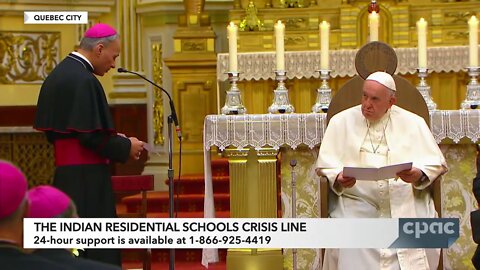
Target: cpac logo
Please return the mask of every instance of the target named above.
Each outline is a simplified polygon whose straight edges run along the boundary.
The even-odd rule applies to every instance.
[[[457,225],[453,222],[449,221],[445,222],[437,221],[408,221],[403,224],[402,229],[405,234],[413,235],[414,234],[417,239],[424,235],[453,235],[456,233],[455,229]]]

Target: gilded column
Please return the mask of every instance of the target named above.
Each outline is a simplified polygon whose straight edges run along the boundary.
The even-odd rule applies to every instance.
[[[166,148],[164,135],[166,132],[164,127],[166,123],[164,115],[165,116],[163,92],[159,89],[152,86],[147,105],[148,105],[148,139],[149,143],[153,145],[158,154],[153,154],[149,153],[149,157],[145,164],[145,166],[143,174],[153,174],[158,181],[155,181],[155,190],[168,190],[168,187],[163,180],[168,178],[167,172],[168,168],[168,154]],[[149,50],[149,57],[151,64],[152,81],[161,86],[164,86],[163,67],[163,43],[159,40],[151,42]]]
[[[116,7],[117,22],[116,27],[121,39],[121,53],[119,59],[119,67],[145,75],[142,65],[141,58],[141,40],[139,32],[140,24],[136,12],[136,0],[118,0]],[[135,75],[127,73],[118,73],[113,76],[114,89],[109,95],[112,104],[145,104],[147,100],[145,81]]]
[[[141,59],[140,40],[138,31],[139,27],[136,11],[136,0],[117,0],[117,29],[120,35],[122,42],[122,50],[120,60],[120,66],[133,71],[139,71],[143,70],[140,59]]]
[[[247,194],[251,188],[248,184],[247,157],[248,157],[249,149],[226,149],[225,154],[229,160],[230,189],[230,218],[244,218],[248,217],[248,198]]]
[[[258,174],[257,189],[259,194],[261,194],[258,199],[259,201],[257,209],[258,209],[258,217],[267,218],[273,218],[277,217],[277,178],[276,167],[277,161],[276,156],[278,151],[272,148],[263,148],[257,151],[258,161]]]
[[[277,189],[276,156],[278,151],[272,148],[263,148],[257,151],[248,149],[240,149],[233,148],[225,150],[225,155],[229,158],[230,170],[230,212],[232,218],[277,218]],[[282,249],[229,249],[227,255],[227,269],[234,270],[263,269],[276,270],[283,270],[283,258]]]

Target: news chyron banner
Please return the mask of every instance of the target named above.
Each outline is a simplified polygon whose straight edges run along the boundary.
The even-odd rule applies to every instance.
[[[24,223],[24,247],[37,249],[42,248],[173,248],[177,249],[188,248],[449,248],[459,236],[459,219],[449,218],[417,219],[413,218],[389,219],[320,219],[316,218],[306,219],[269,219],[206,218],[202,219],[179,218],[173,219],[134,219],[33,219],[25,218]]]
[[[24,11],[24,24],[88,24],[88,12],[84,11]]]

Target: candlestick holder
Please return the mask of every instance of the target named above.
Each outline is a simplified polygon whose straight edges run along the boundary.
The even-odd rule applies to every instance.
[[[331,101],[332,96],[331,95],[331,89],[328,83],[330,77],[329,73],[330,75],[331,70],[317,70],[320,74],[320,78],[322,81],[320,88],[317,89],[317,93],[316,102],[312,107],[312,112],[316,113],[320,113],[321,112],[326,113],[328,110],[329,105]]]
[[[230,71],[226,73],[228,74],[228,79],[230,83],[230,89],[226,93],[225,105],[221,108],[221,113],[227,115],[231,115],[244,114],[246,113],[246,109],[242,103],[241,93],[237,85],[239,78],[239,72]]]
[[[476,109],[479,107],[480,103],[480,85],[477,80],[478,75],[479,77],[480,71],[480,67],[478,66],[476,67],[467,67],[468,73],[470,77],[470,81],[467,85],[467,91],[465,100],[463,101],[461,105],[461,109]]]
[[[290,104],[288,94],[288,90],[285,85],[286,75],[286,70],[276,70],[275,73],[276,77],[275,78],[278,82],[277,88],[274,91],[274,96],[273,103],[268,109],[268,113],[294,113],[294,107]]]
[[[417,68],[417,74],[420,79],[420,81],[417,86],[417,89],[420,93],[424,99],[426,103],[429,110],[436,110],[437,106],[437,105],[433,100],[431,96],[431,89],[426,80],[426,78],[428,75],[428,68]]]

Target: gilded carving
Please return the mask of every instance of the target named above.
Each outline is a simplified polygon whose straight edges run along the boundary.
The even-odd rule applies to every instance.
[[[188,51],[193,52],[204,51],[206,50],[206,46],[205,42],[201,41],[193,41],[185,40],[187,41],[183,41],[182,51]]]
[[[228,157],[230,162],[232,162],[231,158],[232,159],[246,161],[247,155],[248,157],[249,150],[248,148],[244,148],[240,149],[236,148],[228,148],[230,149],[225,149],[225,153],[226,157]]]
[[[447,18],[451,18],[451,21],[448,23],[459,24],[466,24],[469,18],[473,15],[475,15],[475,12],[467,11],[463,12],[449,12],[445,13],[445,17]]]
[[[257,155],[258,157],[267,158],[271,158],[273,157],[276,162],[276,157],[278,153],[278,151],[277,149],[269,148],[262,148],[258,150],[257,151]]]
[[[288,45],[295,45],[304,44],[306,41],[304,37],[302,36],[290,36],[285,38],[285,44]]]
[[[153,117],[154,139],[154,145],[164,145],[163,126],[164,111],[163,102],[163,96],[161,90],[155,87],[153,90],[154,95],[153,104]],[[162,43],[156,43],[152,45],[152,57],[153,61],[152,68],[153,81],[158,85],[162,85],[163,81],[163,73],[162,50]]]
[[[466,31],[450,31],[446,34],[456,40],[461,39],[466,39],[464,40],[468,39],[468,32]]]
[[[301,8],[305,7],[305,5],[304,0],[280,0],[281,6],[288,8]]]
[[[60,33],[56,32],[44,32],[40,33],[32,32],[18,32],[0,31],[0,84],[6,84],[29,83],[41,83],[55,66],[59,61]]]
[[[54,169],[54,160],[53,147],[45,138],[44,134],[35,132],[36,133],[23,133],[1,134],[0,137],[0,159],[8,160],[19,166],[26,176],[29,182],[29,186],[34,186],[42,184],[51,184],[52,182]]]
[[[285,22],[286,28],[291,29],[306,29],[308,26],[308,19],[302,18],[289,18],[285,20]]]

